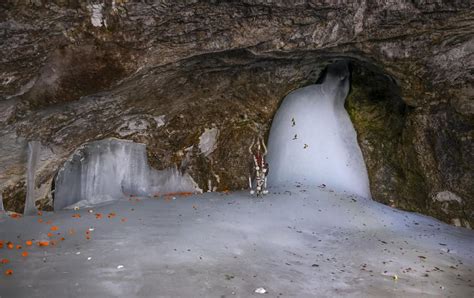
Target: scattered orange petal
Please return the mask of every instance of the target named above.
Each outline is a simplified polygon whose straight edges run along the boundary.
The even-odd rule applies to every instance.
[[[15,213],[11,213],[10,216],[12,218],[17,219],[22,217],[21,214]]]
[[[57,226],[53,226],[49,229],[52,231],[56,231],[60,228]]]
[[[62,241],[64,241],[66,239],[63,237],[59,239]]]
[[[52,222],[53,221],[49,220],[44,223],[46,224],[51,224]]]
[[[27,257],[28,256],[28,252],[27,251],[23,251],[22,254],[23,257]]]
[[[30,240],[28,240],[24,243],[28,246],[32,246],[33,242]]]
[[[162,195],[165,196],[171,197],[175,196],[183,196],[185,197],[190,196],[194,194],[193,192],[169,192],[171,193],[166,193]]]
[[[3,258],[0,262],[3,264],[8,264],[9,262],[9,260],[5,258]]]
[[[56,245],[56,241],[52,240],[51,242],[50,240],[50,245],[52,246]]]
[[[9,269],[8,268],[5,272],[5,275],[9,276],[13,274],[13,270]]]
[[[43,215],[42,211],[38,211],[37,214],[38,216],[42,216]]]
[[[50,242],[48,241],[39,241],[38,244],[38,246],[42,247],[47,246],[51,245],[50,244]]]
[[[14,244],[11,242],[7,242],[7,245],[8,249],[13,249],[14,248]]]
[[[22,249],[22,246],[21,245],[17,245],[16,247],[18,250]]]
[[[49,237],[52,237],[54,235],[51,233],[47,233],[48,238]]]
[[[102,218],[102,214],[100,213],[96,213],[96,215],[95,213],[96,219],[101,219]]]
[[[39,220],[38,218],[38,223],[42,223],[43,221],[43,219],[41,217]]]
[[[75,214],[71,216],[74,218],[80,218],[81,217],[80,214]]]
[[[2,249],[4,245],[4,241],[2,240],[0,240],[0,249]]]
[[[113,212],[112,212],[108,214],[108,218],[112,218],[116,216],[117,215]]]

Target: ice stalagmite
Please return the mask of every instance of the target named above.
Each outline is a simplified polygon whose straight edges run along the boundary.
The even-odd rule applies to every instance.
[[[317,185],[325,184],[330,188],[340,191],[345,191],[359,195],[363,197],[370,198],[369,182],[366,167],[357,140],[357,136],[348,114],[344,107],[344,102],[349,91],[350,81],[348,66],[345,62],[337,62],[329,66],[322,84],[312,85],[294,91],[285,98],[274,118],[269,138],[269,150],[268,159],[270,166],[268,181],[270,186],[276,186],[289,183],[300,182]]]
[[[29,152],[28,156],[27,175],[27,192],[25,205],[24,210],[24,215],[31,215],[36,214],[37,210],[35,204],[36,197],[35,194],[35,179],[36,169],[41,148],[40,142],[36,141],[30,141],[28,144],[28,148]]]

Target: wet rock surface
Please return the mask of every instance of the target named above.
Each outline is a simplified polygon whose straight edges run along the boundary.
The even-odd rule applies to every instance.
[[[64,162],[81,144],[111,136],[146,143],[150,164],[160,170],[174,165],[190,174],[203,190],[216,187],[220,190],[246,188],[249,165],[248,148],[254,135],[267,134],[280,101],[292,90],[316,82],[326,66],[334,60],[347,59],[353,63],[353,83],[347,106],[359,136],[359,141],[368,168],[373,198],[385,203],[435,216],[448,222],[459,222],[465,226],[474,226],[473,128],[473,9],[468,1],[425,2],[364,1],[351,5],[343,5],[336,1],[144,1],[40,1],[9,0],[0,3],[0,139],[0,188],[8,210],[22,210],[26,162],[26,140],[40,140],[48,155],[39,162],[36,183],[43,203],[49,200],[53,177]],[[199,139],[206,129],[218,128],[219,133],[215,150],[206,156],[199,149]],[[450,192],[461,200],[437,200],[442,192]]]

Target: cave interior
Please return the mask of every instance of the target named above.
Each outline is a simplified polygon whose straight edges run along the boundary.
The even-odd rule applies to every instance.
[[[349,6],[311,1],[185,1],[173,4],[168,1],[27,1],[7,1],[0,5],[1,35],[0,111],[0,297],[251,297],[266,294],[276,297],[417,297],[426,296],[471,297],[474,290],[474,189],[472,86],[472,11],[462,3],[422,5],[417,0],[401,6],[385,1]],[[427,22],[423,32],[417,30],[420,19]],[[447,26],[442,19],[459,21]]]

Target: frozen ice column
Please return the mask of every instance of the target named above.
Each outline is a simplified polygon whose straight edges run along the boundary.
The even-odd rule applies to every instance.
[[[357,136],[344,105],[350,86],[350,75],[347,63],[340,61],[329,66],[322,84],[312,85],[296,90],[288,95],[275,115],[269,137],[269,150],[268,159],[270,167],[268,182],[270,186],[299,182],[316,185],[325,184],[330,188],[356,194],[370,199],[369,182],[366,167],[357,140]]]
[[[37,213],[37,210],[35,204],[36,197],[35,192],[35,178],[37,165],[41,148],[40,142],[36,141],[29,141],[28,144],[28,154],[27,177],[27,191],[25,204],[24,211],[24,215],[33,215]]]
[[[3,202],[3,198],[1,192],[0,195],[0,217],[4,215],[5,213]]]

